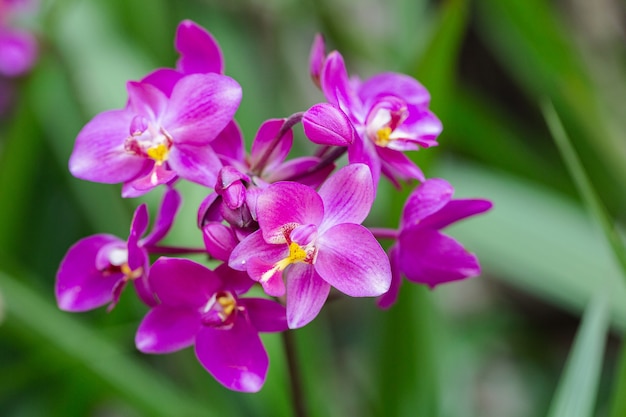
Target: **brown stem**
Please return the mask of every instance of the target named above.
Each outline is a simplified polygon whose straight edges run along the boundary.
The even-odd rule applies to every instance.
[[[282,338],[286,356],[289,373],[292,400],[294,415],[296,417],[307,417],[308,414],[303,391],[302,381],[296,349],[295,342],[293,335],[293,330],[287,330],[282,333]]]

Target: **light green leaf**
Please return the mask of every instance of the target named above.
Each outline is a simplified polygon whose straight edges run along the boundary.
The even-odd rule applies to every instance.
[[[593,417],[595,399],[598,388],[607,330],[609,325],[608,304],[607,299],[603,293],[599,293],[592,300],[586,310],[567,361],[566,367],[558,386],[547,417]]]

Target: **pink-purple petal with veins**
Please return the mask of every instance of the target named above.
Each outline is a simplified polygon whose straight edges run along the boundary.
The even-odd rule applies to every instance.
[[[430,99],[430,95],[426,88],[413,78],[407,75],[389,72],[385,72],[374,76],[362,83],[358,91],[359,97],[366,105],[381,96],[393,94],[403,99],[408,103],[416,105],[428,106]]]
[[[135,344],[138,350],[144,353],[161,354],[174,352],[193,345],[196,335],[202,327],[201,322],[201,314],[199,310],[191,308],[186,308],[182,307],[178,308],[164,305],[158,305],[150,310],[143,319],[139,326],[135,336]]]
[[[168,103],[168,98],[165,93],[155,86],[150,84],[133,81],[127,82],[128,102],[128,108],[137,116],[143,117],[149,122],[157,122],[166,111]]]
[[[436,213],[449,203],[452,199],[454,191],[453,187],[445,180],[437,178],[433,178],[425,181],[421,184],[410,194],[405,203],[400,223],[401,229],[411,227],[418,224],[427,217]]]
[[[267,295],[275,297],[282,297],[285,293],[285,286],[283,278],[283,272],[281,269],[277,268],[275,264],[257,256],[253,255],[247,261],[248,264],[247,271],[251,279],[258,282],[262,285],[264,291]]]
[[[313,224],[318,225],[324,217],[324,205],[319,195],[311,188],[298,183],[286,182],[273,183],[264,190],[257,200],[257,214],[259,224],[266,242],[271,243],[285,242],[284,232],[288,232],[287,228],[302,224]]]
[[[176,68],[184,74],[199,73],[217,73],[222,74],[224,71],[224,62],[221,50],[217,42],[209,32],[191,20],[183,20],[177,27],[175,39],[175,48],[181,55],[177,62]]]
[[[325,44],[324,37],[319,33],[315,35],[314,39],[309,55],[309,67],[310,75],[313,81],[316,85],[320,86],[320,80],[322,71],[324,66],[325,57]]]
[[[221,131],[231,122],[241,100],[242,91],[240,85],[233,79],[229,77],[212,73],[187,75],[179,80],[174,87],[167,109],[161,124],[169,133],[175,146],[182,144],[197,145],[206,145],[216,138]]]
[[[126,110],[111,110],[99,114],[86,124],[78,134],[75,143],[69,162],[69,170],[75,177],[85,180],[104,183],[117,183],[131,180],[141,173],[149,162],[144,158],[127,152],[124,147],[125,140],[129,135],[129,127],[134,114]]]
[[[318,314],[324,305],[328,297],[331,288],[330,284],[323,280],[315,270],[312,264],[299,263],[291,266],[287,274],[287,319],[289,328],[293,329],[302,327],[312,321]]]
[[[222,287],[223,283],[217,274],[202,265],[188,259],[160,257],[150,268],[149,281],[150,286],[162,304],[174,307],[202,307],[212,295]]]
[[[269,359],[257,331],[244,314],[239,314],[232,327],[227,329],[223,328],[203,327],[196,336],[195,351],[197,358],[206,370],[220,383],[231,390],[246,392],[258,392],[264,384],[269,364]]]
[[[371,174],[369,167],[364,164],[351,164],[342,168],[332,175],[323,183],[318,192],[324,204],[324,219],[320,228],[320,233],[340,223],[354,223],[359,224],[363,222],[369,213],[375,197]]]
[[[442,229],[449,225],[465,218],[483,213],[489,210],[493,207],[493,203],[491,201],[482,199],[459,199],[449,201],[446,205],[436,212],[423,219],[419,224],[419,227],[434,229]]]
[[[381,167],[381,161],[377,151],[377,146],[367,138],[363,139],[362,138],[355,141],[352,146],[348,147],[348,159],[350,164],[361,163],[367,165],[370,169],[373,184],[377,185],[380,177]]]
[[[173,188],[167,188],[164,194],[151,231],[150,234],[141,241],[142,245],[147,246],[156,244],[165,237],[171,228],[181,203],[181,197],[179,192]]]
[[[353,123],[356,123],[355,115],[361,114],[362,106],[351,85],[345,65],[344,59],[339,52],[333,50],[326,58],[321,78],[321,86],[324,94],[329,103],[338,107],[348,115]]]
[[[440,284],[475,276],[480,274],[480,268],[477,257],[468,251],[454,239],[435,230],[419,229],[402,231],[399,239],[400,249],[399,260],[401,269],[410,281],[425,284],[432,288]]]
[[[271,119],[265,121],[259,128],[251,147],[250,158],[250,165],[254,168],[267,153],[269,155],[266,160],[265,165],[263,170],[271,172],[285,160],[292,146],[293,140],[293,132],[291,129],[285,132],[278,142],[274,142],[282,127],[286,119]]]
[[[152,168],[145,174],[125,183],[122,192],[122,197],[127,198],[137,197],[145,194],[160,185],[171,183],[173,181],[178,177],[176,172],[168,168],[167,166],[153,163],[154,162],[146,158],[146,163],[152,164]]]
[[[236,294],[241,294],[245,293],[254,285],[254,281],[251,280],[248,274],[242,271],[238,271],[231,268],[225,263],[218,266],[214,271],[219,277],[224,284],[224,288]]]
[[[225,262],[227,262],[238,241],[234,233],[231,228],[219,222],[208,222],[202,229],[204,245],[209,255],[218,260]]]
[[[250,320],[255,329],[260,332],[280,332],[288,329],[286,315],[286,311],[285,307],[276,301],[259,298],[241,298],[238,302],[247,312]]]
[[[269,244],[265,242],[261,230],[257,230],[245,238],[236,246],[231,254],[228,262],[230,267],[236,270],[242,271],[246,271],[248,267],[247,259],[254,256],[267,260],[268,264],[273,264],[288,255],[288,250],[286,244]]]
[[[352,123],[346,114],[338,108],[328,103],[320,103],[313,106],[306,111],[302,119],[302,124],[304,132],[308,139],[317,144],[336,146],[348,146],[354,142],[356,134]]]
[[[232,120],[217,136],[211,143],[211,146],[218,156],[226,162],[227,164],[234,165],[238,168],[243,167],[245,160],[245,148],[243,135],[236,121]]]
[[[80,240],[70,248],[61,262],[56,276],[55,293],[58,305],[61,310],[78,312],[90,310],[108,304],[112,299],[112,292],[117,282],[123,278],[123,273],[105,273],[96,267],[96,259],[104,246],[117,247],[124,247],[124,242],[115,236],[104,234],[98,234]]]
[[[324,280],[340,291],[352,297],[378,296],[388,291],[391,281],[391,271],[387,255],[369,230],[360,225],[347,223],[334,226],[318,237],[317,244],[318,252],[315,264],[315,269]]]
[[[222,167],[221,161],[210,145],[197,146],[184,144],[178,144],[171,148],[168,157],[168,163],[172,170],[177,173],[180,177],[187,180],[210,188],[214,187],[216,182],[218,173]]]
[[[394,244],[389,250],[389,256],[392,278],[389,290],[378,298],[377,303],[380,308],[386,309],[392,306],[396,302],[402,282],[402,276],[399,263],[399,249],[397,244]]]
[[[410,159],[404,153],[387,148],[377,147],[376,150],[380,160],[381,166],[381,173],[390,179],[390,180],[398,189],[402,187],[398,181],[399,180],[409,181],[413,180],[424,181],[425,177],[420,168]]]
[[[175,85],[184,75],[178,71],[168,68],[159,68],[141,79],[141,83],[149,84],[154,86],[160,90],[169,98]]]

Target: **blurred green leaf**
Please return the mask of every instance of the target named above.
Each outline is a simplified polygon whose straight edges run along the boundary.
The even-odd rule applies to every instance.
[[[619,234],[609,217],[602,203],[599,199],[569,139],[553,106],[549,102],[545,102],[542,106],[545,117],[554,139],[573,179],[576,184],[585,204],[593,217],[599,224],[610,246],[617,261],[621,265],[624,280],[626,280],[626,250]]]
[[[548,417],[592,417],[599,383],[604,353],[604,349],[609,322],[609,308],[608,299],[600,291],[592,300],[586,310],[565,367],[550,408]]]
[[[495,53],[500,62],[519,83],[530,99],[535,102],[547,96],[554,104],[575,146],[585,158],[583,162],[596,187],[613,210],[620,209],[626,202],[626,194],[612,192],[617,188],[626,190],[626,153],[620,136],[614,136],[608,127],[599,104],[599,94],[569,34],[555,12],[555,4],[541,0],[488,0],[475,3],[478,7],[478,29],[484,41]]]
[[[164,378],[131,358],[115,345],[111,343],[98,332],[87,327],[58,310],[43,299],[35,292],[16,278],[0,272],[0,288],[6,299],[7,320],[16,321],[27,331],[41,336],[48,343],[57,347],[70,358],[88,369],[108,384],[131,404],[145,411],[146,415],[167,417],[174,416],[204,416],[217,415],[217,411],[212,409],[209,402],[197,402]]]
[[[454,160],[437,165],[436,174],[447,179],[456,187],[457,197],[484,197],[494,201],[494,209],[487,214],[450,227],[450,231],[461,240],[468,249],[477,253],[484,268],[484,273],[506,281],[524,290],[532,292],[549,302],[577,312],[582,311],[592,297],[600,288],[608,293],[611,315],[614,324],[626,330],[626,293],[619,269],[605,240],[583,210],[575,202],[562,197],[536,183],[508,175],[503,172]]]

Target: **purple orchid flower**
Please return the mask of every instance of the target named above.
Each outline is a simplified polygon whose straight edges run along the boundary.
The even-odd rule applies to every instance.
[[[468,251],[456,240],[439,231],[445,227],[462,219],[488,211],[492,208],[492,202],[482,199],[452,199],[454,190],[448,182],[442,179],[429,179],[414,190],[405,203],[396,242],[390,249],[389,254],[393,277],[390,290],[379,299],[379,306],[386,308],[395,303],[403,274],[410,281],[427,285],[431,288],[444,283],[463,279],[481,274],[477,257]]]
[[[238,244],[231,254],[229,264],[232,268],[247,272],[253,280],[260,282],[267,294],[278,297],[286,294],[287,319],[290,328],[300,327],[308,323],[317,315],[324,304],[332,286],[350,296],[356,297],[381,295],[388,290],[391,279],[391,272],[386,254],[372,234],[360,224],[368,214],[374,198],[373,185],[368,167],[363,164],[352,164],[341,169],[327,179],[317,192],[302,184],[290,182],[280,182],[272,184],[259,196],[256,209],[260,228]]]
[[[76,177],[91,181],[109,183],[124,183],[122,195],[127,198],[141,195],[161,184],[170,183],[178,177],[209,187],[214,186],[221,163],[210,144],[232,119],[241,100],[241,88],[237,82],[226,76],[214,74],[193,74],[181,78],[175,85],[170,97],[149,83],[128,82],[129,103],[124,109],[107,111],[97,115],[79,132],[69,164],[70,171]]]
[[[334,51],[324,58],[323,38],[316,37],[310,56],[310,67],[313,79],[318,80],[324,94],[329,103],[340,109],[349,117],[357,133],[357,138],[352,146],[348,146],[348,154],[350,163],[358,162],[367,164],[371,168],[374,184],[377,184],[381,173],[390,179],[398,187],[400,180],[425,180],[422,172],[403,152],[437,145],[437,137],[442,130],[441,122],[428,108],[430,96],[427,90],[416,80],[406,75],[395,73],[382,73],[363,82],[355,78],[349,79],[343,58],[339,52]]]
[[[155,262],[150,271],[149,282],[160,302],[149,311],[138,328],[135,341],[137,348],[144,353],[169,353],[194,345],[197,358],[206,370],[219,382],[229,389],[247,392],[257,392],[263,387],[269,363],[268,357],[258,333],[263,332],[277,332],[286,330],[285,308],[277,302],[259,298],[239,298],[240,294],[248,290],[253,283],[245,274],[231,269],[224,263],[214,271],[187,259],[161,258]]]
[[[109,311],[115,306],[123,289],[129,281],[132,281],[141,300],[148,305],[155,305],[155,299],[148,285],[147,278],[149,267],[148,249],[163,239],[171,227],[180,203],[180,195],[173,188],[165,193],[151,233],[145,237],[141,238],[147,229],[149,219],[146,205],[142,204],[135,211],[130,229],[130,233],[127,242],[110,234],[97,234],[80,240],[70,248],[61,263],[57,273],[55,290],[58,306],[63,310],[77,312],[91,310],[109,303]]]
[[[15,17],[20,14],[34,14],[38,7],[37,2],[20,0],[0,0],[0,75],[6,77],[15,77],[20,76],[28,72],[32,67],[37,59],[38,51],[38,45],[37,40],[33,33],[24,29],[18,28],[14,21],[19,20]]]

